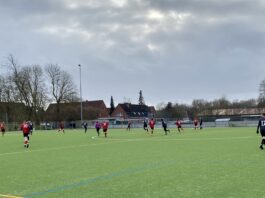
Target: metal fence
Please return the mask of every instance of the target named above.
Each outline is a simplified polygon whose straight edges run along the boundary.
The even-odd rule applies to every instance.
[[[214,122],[203,122],[203,128],[225,127],[256,127],[258,123],[258,121],[249,121],[245,120],[247,121],[234,121]],[[58,129],[58,123],[56,122],[51,122],[47,123],[42,123],[38,125],[33,124],[34,131],[35,130],[51,130]],[[73,122],[65,122],[65,128],[68,129],[73,129],[82,128],[81,122],[80,121],[77,121]],[[109,128],[122,129],[128,128],[127,127],[127,122],[112,123],[110,121]],[[7,124],[6,125],[6,130],[9,131],[19,131],[20,129],[20,123],[9,123]],[[143,128],[143,122],[138,120],[139,121],[131,121],[131,128]],[[182,127],[185,128],[192,128],[194,127],[193,122],[185,122],[187,123],[182,123]],[[167,124],[168,128],[176,128],[175,121],[168,121]],[[86,121],[88,124],[88,128],[92,129],[95,125],[95,121]],[[157,121],[155,127],[158,128],[162,128],[162,124],[161,121]]]

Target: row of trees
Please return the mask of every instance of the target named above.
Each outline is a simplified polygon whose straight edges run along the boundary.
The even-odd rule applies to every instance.
[[[8,71],[4,76],[1,71],[0,78],[0,102],[4,102],[9,104],[14,103],[23,103],[26,107],[26,114],[24,119],[28,119],[36,121],[39,121],[41,114],[49,103],[56,101],[58,117],[60,112],[60,103],[65,102],[77,102],[81,100],[77,95],[77,89],[70,74],[60,68],[62,67],[55,64],[50,64],[44,67],[44,69],[39,65],[31,65],[23,66],[19,65],[13,56],[9,55],[7,58],[7,63],[0,67],[6,67]],[[215,109],[240,108],[248,108],[265,107],[265,79],[260,83],[259,90],[259,98],[240,101],[235,101],[231,102],[224,97],[211,101],[200,99],[193,100],[191,105],[168,102],[167,104],[162,103],[157,106],[157,116],[162,117],[183,118],[187,117],[192,118],[202,112],[207,111],[209,112]],[[138,102],[141,106],[145,104],[143,95],[140,89]],[[114,111],[115,107],[112,95],[110,106],[111,112]],[[11,108],[12,107],[4,109],[6,114]]]
[[[191,105],[183,104],[181,104],[169,102],[166,104],[162,103],[158,105],[157,110],[157,115],[158,117],[179,118],[193,118],[200,114],[204,112],[208,115],[211,115],[213,110],[220,109],[227,109],[248,108],[264,108],[265,106],[264,101],[260,96],[259,99],[253,99],[237,101],[237,100],[232,102],[228,100],[224,97],[212,101],[208,101],[203,99],[194,99]]]
[[[24,103],[26,107],[26,114],[24,119],[28,119],[38,121],[41,119],[39,117],[44,110],[47,104],[51,102],[57,102],[57,109],[58,115],[60,110],[59,107],[59,103],[64,102],[74,101],[78,101],[79,99],[77,96],[77,90],[75,84],[73,83],[71,75],[65,71],[61,69],[61,67],[55,64],[51,64],[47,65],[44,69],[39,65],[31,65],[23,66],[19,65],[13,56],[9,55],[7,58],[7,62],[5,65],[1,65],[1,67],[6,67],[8,71],[4,76],[0,74],[0,102],[11,103]]]

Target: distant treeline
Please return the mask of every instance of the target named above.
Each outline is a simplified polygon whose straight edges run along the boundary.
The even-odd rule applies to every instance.
[[[157,106],[157,112],[156,116],[158,117],[175,118],[181,118],[179,119],[187,118],[194,119],[192,118],[207,114],[210,115],[213,110],[220,109],[231,109],[260,108],[264,108],[265,104],[263,100],[259,99],[255,99],[243,100],[240,101],[236,100],[231,102],[224,97],[212,101],[208,101],[203,99],[194,99],[191,105],[168,102],[167,104],[162,103]]]

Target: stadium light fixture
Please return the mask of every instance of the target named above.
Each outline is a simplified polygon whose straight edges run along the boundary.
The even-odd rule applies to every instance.
[[[82,127],[83,119],[83,113],[82,98],[82,86],[81,71],[81,64],[79,64],[78,67],[79,67],[80,81],[80,113],[81,125]]]

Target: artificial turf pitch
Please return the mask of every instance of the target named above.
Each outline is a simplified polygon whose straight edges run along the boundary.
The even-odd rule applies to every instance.
[[[92,198],[106,197],[125,198],[146,198],[207,197],[249,197],[264,197],[265,175],[264,171],[265,163],[265,150],[259,150],[260,136],[256,134],[254,128],[207,128],[202,130],[185,129],[181,135],[174,128],[167,137],[161,129],[156,129],[153,135],[145,133],[143,129],[133,129],[129,132],[121,129],[109,129],[108,138],[104,138],[102,133],[98,138],[95,130],[91,129],[86,133],[82,130],[66,130],[65,134],[55,131],[37,131],[31,136],[29,149],[23,148],[23,138],[21,133],[7,133],[4,137],[0,137],[0,197],[23,197],[27,198],[42,197],[57,198],[61,197]]]

